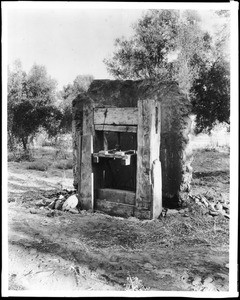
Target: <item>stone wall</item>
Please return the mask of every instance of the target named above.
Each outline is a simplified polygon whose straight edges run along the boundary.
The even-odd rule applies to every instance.
[[[190,187],[191,175],[191,151],[188,144],[188,137],[191,127],[191,119],[189,118],[190,106],[189,100],[179,89],[177,84],[173,82],[161,83],[153,81],[130,81],[94,80],[86,94],[80,95],[73,101],[73,137],[74,171],[74,186],[77,187],[79,172],[79,166],[76,164],[78,152],[78,138],[81,133],[82,127],[82,111],[83,103],[88,101],[92,102],[94,107],[136,107],[138,100],[150,99],[159,101],[161,104],[161,134],[160,159],[162,166],[162,181],[163,205],[174,205],[178,202],[185,199]]]

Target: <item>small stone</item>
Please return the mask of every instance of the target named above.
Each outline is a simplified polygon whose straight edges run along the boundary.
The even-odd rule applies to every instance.
[[[229,263],[228,263],[224,266],[227,268],[229,268]]]
[[[37,201],[35,205],[38,206],[45,206],[45,201],[44,200],[40,200],[38,201]]]
[[[129,221],[140,222],[138,221],[140,220],[135,217],[129,217],[128,219]]]
[[[192,284],[192,285],[196,286],[194,285],[199,285],[201,282],[201,277],[197,276],[196,276],[193,281]]]
[[[68,210],[72,208],[76,208],[76,207],[78,204],[78,199],[76,195],[71,195],[64,203],[62,209],[64,210]]]
[[[217,290],[214,284],[212,283],[207,283],[205,284],[204,285],[204,291],[217,291]]]
[[[219,215],[219,212],[214,210],[210,210],[209,213],[210,215],[215,216]]]
[[[189,217],[189,214],[186,213],[182,216],[185,217]]]
[[[219,211],[222,211],[223,207],[220,203],[218,203],[215,205],[215,209]]]
[[[179,211],[175,209],[168,209],[167,214],[168,215],[174,215],[178,213],[179,213]]]
[[[52,212],[49,212],[45,215],[48,217],[54,217],[54,211],[50,211]]]
[[[209,203],[208,206],[209,209],[211,210],[215,210],[214,205],[213,203]]]
[[[14,202],[17,201],[13,198],[8,198],[8,203]]]
[[[59,195],[59,198],[57,199],[62,200],[64,199],[64,196],[63,195]]]
[[[73,214],[77,214],[80,212],[75,208],[70,208],[68,211]]]
[[[209,277],[207,277],[204,281],[204,285],[208,284],[209,283],[213,282],[213,278]]]
[[[153,269],[153,266],[149,263],[145,263],[144,266],[144,268],[149,269],[147,270],[152,269]]]
[[[51,202],[48,206],[50,209],[54,209],[55,205],[56,200],[55,202],[55,200]]]
[[[208,207],[208,203],[209,204],[207,200],[203,195],[201,198],[202,203],[207,207]]]
[[[55,209],[60,210],[61,210],[63,205],[63,201],[61,200],[57,200],[55,204]]]
[[[32,208],[31,210],[30,208],[30,213],[32,214],[36,214],[37,212],[37,210]]]
[[[229,211],[229,205],[225,204],[222,204],[222,208],[226,210],[228,209]]]

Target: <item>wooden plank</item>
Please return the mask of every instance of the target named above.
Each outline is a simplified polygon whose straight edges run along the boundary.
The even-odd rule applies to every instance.
[[[161,165],[160,161],[156,159],[153,163],[152,168],[152,180],[153,196],[152,215],[152,217],[153,219],[158,218],[162,211],[162,179],[161,181],[162,176]]]
[[[159,165],[160,147],[160,105],[157,101],[151,100],[144,100],[138,102],[138,131],[137,136],[138,140],[137,161],[137,175],[136,198],[136,206],[138,211],[143,210],[151,210],[151,218],[156,218],[157,213],[160,209],[161,205],[159,198],[160,192],[159,192],[157,184],[160,184],[161,180],[161,175],[158,169],[155,168],[153,173],[153,163],[156,159],[156,165]],[[154,179],[155,184],[153,187],[153,180]],[[160,178],[155,178],[155,176],[159,176]]]
[[[94,111],[94,124],[119,125],[137,125],[138,123],[138,109],[136,108],[128,107],[126,108],[95,108]]]
[[[136,133],[137,131],[137,126],[128,126],[124,125],[126,126],[120,125],[109,125],[99,124],[94,126],[95,128],[95,130],[100,131],[105,131],[122,132],[129,132]]]
[[[91,106],[86,106],[85,104],[83,114],[83,134],[81,138],[82,139],[81,144],[82,145],[81,152],[81,170],[79,192],[79,199],[81,206],[81,208],[86,210],[93,209],[93,197],[94,199],[93,190],[92,160],[93,146],[93,110]]]
[[[133,216],[134,212],[134,206],[132,205],[125,204],[107,201],[108,200],[102,200],[96,199],[95,202],[95,210],[98,210],[106,213],[110,215],[124,217],[129,217]]]
[[[120,203],[134,205],[135,203],[135,201],[136,193],[134,192],[123,190],[106,188],[104,189],[98,189],[97,194],[97,198],[100,200],[106,200],[108,201]]]

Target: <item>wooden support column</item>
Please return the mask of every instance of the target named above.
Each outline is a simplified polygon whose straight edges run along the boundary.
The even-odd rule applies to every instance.
[[[81,208],[86,210],[93,209],[93,201],[94,197],[93,184],[92,158],[93,148],[93,137],[94,133],[93,114],[93,108],[91,104],[85,104],[83,110],[83,127],[81,139],[81,146],[80,150],[81,160],[80,162],[81,166],[80,170],[81,170],[80,178],[79,191],[79,199],[81,206]]]
[[[137,179],[135,216],[139,218],[147,219],[156,218],[160,215],[162,208],[161,174],[160,153],[160,104],[154,100],[143,100],[138,102],[138,130],[137,137],[138,141],[137,160]]]

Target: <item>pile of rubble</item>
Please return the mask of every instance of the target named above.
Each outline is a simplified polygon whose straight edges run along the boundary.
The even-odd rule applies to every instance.
[[[214,216],[222,215],[229,219],[230,216],[230,210],[229,201],[225,199],[221,198],[216,202],[208,200],[207,198],[202,195],[189,195],[189,196],[196,204],[200,206],[205,210],[206,210],[209,215]]]
[[[53,210],[57,210],[68,211],[72,213],[77,214],[80,212],[79,204],[78,203],[78,199],[76,194],[73,194],[69,196],[69,193],[61,193],[57,195],[56,195],[54,200],[51,196],[51,198],[47,198],[43,196],[41,197],[42,199],[37,201],[35,204],[37,207],[41,208],[45,208]]]

